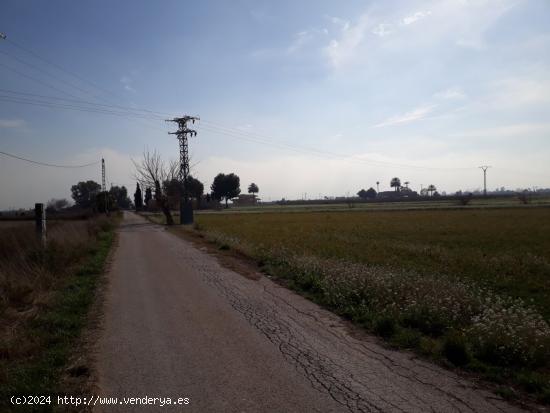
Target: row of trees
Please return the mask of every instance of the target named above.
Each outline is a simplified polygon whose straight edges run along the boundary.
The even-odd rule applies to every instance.
[[[102,192],[100,184],[92,180],[79,182],[71,187],[71,195],[77,207],[86,209],[91,208],[103,211],[117,209],[126,209],[131,207],[131,200],[129,199],[127,190],[125,186],[112,186],[108,191]],[[52,200],[51,208],[62,208],[69,203],[65,200]]]
[[[394,188],[395,193],[401,195],[415,196],[418,194],[409,188],[410,181],[405,181],[403,186],[402,186],[400,178],[395,177],[390,180],[390,187]],[[371,187],[368,190],[362,189],[356,194],[363,199],[372,199],[377,198],[378,192]],[[437,188],[432,183],[430,185],[420,191],[420,195],[425,196],[438,196]],[[380,183],[378,180],[376,183],[378,188]]]
[[[139,210],[148,206],[153,199],[157,207],[161,209],[166,218],[167,224],[173,224],[173,219],[169,210],[176,208],[183,193],[184,187],[178,179],[179,164],[174,161],[167,164],[161,158],[158,152],[151,153],[146,151],[140,161],[134,161],[136,181],[138,181],[134,195],[134,206]],[[240,184],[240,178],[234,173],[227,174],[219,173],[215,178],[210,188],[211,192],[204,196],[204,184],[190,175],[186,182],[187,195],[198,202],[204,199],[207,203],[213,200],[220,202],[225,199],[226,208],[230,199],[237,197],[241,193]],[[247,191],[255,196],[259,191],[258,185],[251,183]],[[145,188],[145,196],[143,197],[143,188]]]

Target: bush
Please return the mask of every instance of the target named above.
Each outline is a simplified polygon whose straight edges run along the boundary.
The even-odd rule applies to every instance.
[[[446,358],[448,360],[455,365],[460,366],[466,365],[470,360],[470,355],[468,350],[466,341],[462,335],[457,333],[451,333],[445,337],[442,350],[443,354]]]
[[[384,338],[388,338],[394,335],[396,330],[396,324],[394,320],[388,317],[384,317],[379,319],[375,321],[374,326],[374,332]]]

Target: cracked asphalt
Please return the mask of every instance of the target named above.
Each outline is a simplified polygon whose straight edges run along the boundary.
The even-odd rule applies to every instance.
[[[409,353],[389,350],[379,345],[375,338],[354,338],[338,317],[264,277],[252,280],[221,266],[215,258],[176,236],[134,214],[125,213],[109,274],[104,307],[104,324],[97,344],[96,367],[100,396],[189,398],[189,404],[175,407],[131,406],[126,405],[97,407],[98,411],[282,412],[519,412],[519,408],[451,372],[419,359]]]

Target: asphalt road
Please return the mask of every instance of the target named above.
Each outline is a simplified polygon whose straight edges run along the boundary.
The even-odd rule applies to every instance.
[[[416,358],[411,353],[391,351],[380,346],[375,338],[354,338],[339,318],[264,277],[254,280],[222,267],[214,257],[165,230],[133,214],[125,213],[118,244],[108,276],[109,281],[105,299],[105,320],[98,342],[96,358],[99,393],[103,396],[145,398],[189,398],[189,404],[162,408],[146,405],[96,407],[96,411],[264,412],[514,412],[520,411],[493,394],[478,388],[453,373]]]

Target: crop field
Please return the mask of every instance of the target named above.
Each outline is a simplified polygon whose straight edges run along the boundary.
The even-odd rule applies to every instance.
[[[492,208],[384,211],[334,211],[243,213],[197,214],[195,227],[205,237],[218,243],[222,249],[235,249],[256,260],[266,271],[314,300],[385,338],[396,346],[413,348],[426,355],[474,371],[496,381],[504,380],[535,394],[544,401],[550,401],[549,367],[550,355],[550,207]]]

